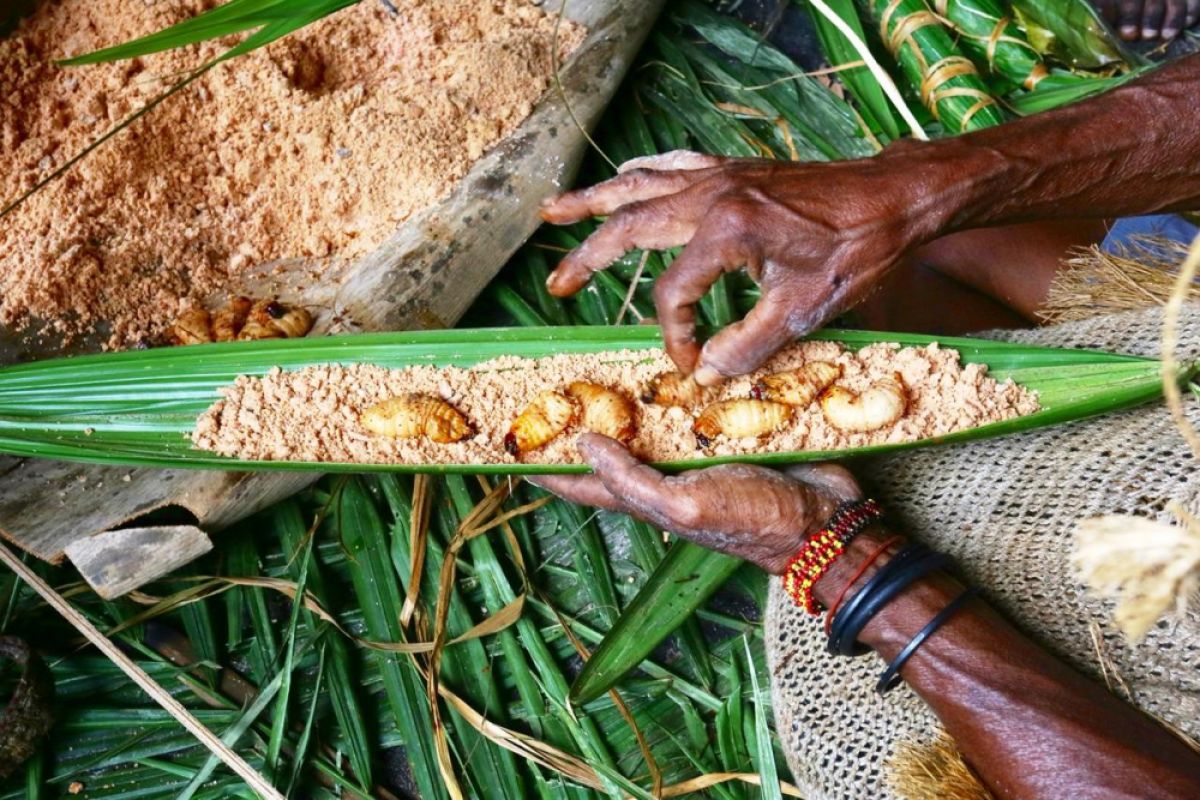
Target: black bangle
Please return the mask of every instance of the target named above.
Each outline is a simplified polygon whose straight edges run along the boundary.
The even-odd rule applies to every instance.
[[[870,648],[856,641],[862,630],[881,609],[915,581],[934,571],[951,565],[950,558],[944,554],[930,551],[922,546],[916,549],[917,554],[899,558],[903,551],[885,565],[855,596],[834,621],[835,630],[831,630],[829,648],[835,655],[858,656],[870,652]]]
[[[838,644],[842,639],[846,625],[869,594],[885,581],[890,573],[912,560],[917,559],[929,552],[928,547],[916,542],[908,542],[900,547],[884,565],[853,595],[839,608],[831,624],[827,644],[827,652],[836,655],[841,653]],[[848,655],[857,655],[870,651],[866,648],[846,653]]]
[[[853,649],[843,654],[840,645],[847,623],[855,614],[864,601],[891,573],[910,561],[920,558],[929,552],[927,547],[917,542],[908,542],[895,552],[889,560],[853,595],[839,608],[831,624],[827,645],[827,651],[832,654],[858,655],[869,652],[869,648]]]
[[[951,617],[970,599],[979,592],[975,586],[966,589],[934,616],[905,646],[888,665],[880,677],[875,688],[882,697],[901,682],[899,671],[921,645]]]

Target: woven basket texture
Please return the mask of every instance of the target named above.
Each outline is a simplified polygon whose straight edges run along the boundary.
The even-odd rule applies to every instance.
[[[1135,705],[1200,738],[1200,603],[1194,602],[1182,618],[1162,619],[1140,644],[1129,645],[1112,623],[1112,604],[1087,594],[1070,567],[1074,528],[1081,517],[1126,513],[1170,522],[1167,503],[1176,500],[1194,514],[1200,514],[1200,464],[1191,454],[1162,402],[1119,413],[1020,435],[879,458],[854,467],[873,496],[883,502],[893,526],[953,556],[961,573],[1025,632],[1082,671],[1101,680],[1101,662],[1093,632],[1109,668],[1115,670]],[[912,691],[903,685],[882,699],[872,689],[883,664],[874,656],[846,660],[826,654],[821,626],[792,604],[775,579],[771,586],[766,633],[776,722],[796,783],[808,800],[893,797],[886,787],[885,764],[898,742],[931,740],[939,727],[935,716]],[[1161,308],[1112,315],[1033,330],[990,333],[991,338],[1048,346],[1101,349],[1157,358],[1162,326]],[[1176,355],[1181,362],[1200,360],[1200,304],[1185,307]],[[1200,402],[1185,394],[1186,413],[1193,426],[1200,427]]]

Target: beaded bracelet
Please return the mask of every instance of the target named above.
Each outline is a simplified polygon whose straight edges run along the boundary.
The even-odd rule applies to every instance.
[[[846,544],[870,524],[883,516],[882,508],[873,500],[869,499],[858,502],[846,503],[839,506],[824,529],[805,541],[798,553],[788,563],[783,574],[784,589],[792,598],[796,605],[804,607],[809,614],[818,615],[820,606],[812,595],[812,588],[844,551]]]
[[[905,646],[888,665],[880,677],[876,685],[876,692],[881,696],[885,695],[901,682],[900,670],[922,644],[948,620],[970,599],[979,592],[975,586],[966,589],[934,616]]]
[[[934,571],[949,566],[951,560],[944,554],[931,551],[922,545],[913,543],[903,548],[853,596],[834,619],[827,647],[832,654],[855,656],[867,653],[871,649],[856,641],[862,630],[886,604],[917,580]]]

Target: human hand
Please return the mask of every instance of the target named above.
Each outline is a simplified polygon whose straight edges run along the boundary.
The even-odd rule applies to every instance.
[[[944,230],[953,212],[952,191],[925,191],[932,168],[906,158],[912,147],[897,149],[904,161],[898,165],[892,148],[869,160],[813,164],[752,159],[730,159],[681,151],[629,161],[612,180],[546,200],[541,216],[553,224],[569,224],[595,215],[609,219],[579,247],[564,258],[547,282],[551,293],[564,297],[581,289],[593,275],[633,248],[660,249],[688,245],[655,284],[654,299],[666,349],[679,368],[705,386],[754,370],[785,343],[816,328],[862,299],[877,280],[908,251]],[[701,348],[695,338],[693,307],[722,273],[744,267],[762,289],[761,299],[745,319],[716,334]]]
[[[1115,27],[1123,39],[1130,41],[1142,40],[1149,41],[1159,39],[1170,40],[1200,20],[1200,0],[1092,0],[1103,18]]]
[[[579,437],[578,449],[595,471],[593,475],[540,475],[528,480],[572,502],[626,513],[714,550],[753,562],[772,574],[781,574],[804,540],[821,529],[841,502],[862,498],[861,490],[848,471],[832,464],[796,466],[783,471],[748,465],[729,464],[667,476],[640,462],[615,440],[589,432]]]

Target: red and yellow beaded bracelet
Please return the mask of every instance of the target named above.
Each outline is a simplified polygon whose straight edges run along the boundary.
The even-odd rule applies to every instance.
[[[873,500],[868,499],[839,507],[823,530],[806,540],[798,552],[788,563],[783,574],[784,589],[798,606],[802,606],[810,614],[815,616],[820,613],[819,605],[812,595],[812,588],[843,553],[848,542],[869,525],[883,516],[882,508]]]

